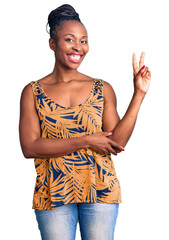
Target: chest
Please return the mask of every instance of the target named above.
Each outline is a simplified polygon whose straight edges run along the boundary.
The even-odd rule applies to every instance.
[[[101,131],[102,123],[103,104],[104,102],[103,92],[102,90],[103,84],[102,80],[95,79],[92,84],[88,85],[85,89],[85,86],[78,87],[68,88],[68,86],[60,88],[54,86],[53,89],[49,88],[50,89],[45,88],[45,92],[39,82],[31,82],[33,89],[37,111],[39,116],[42,133],[42,137],[56,138],[60,138],[64,137],[69,138],[75,137],[82,136],[86,134],[91,134],[95,132]]]
[[[91,93],[94,89],[94,81],[91,81],[87,83],[82,82],[69,84],[62,84],[64,83],[48,86],[50,85],[44,85],[40,84],[41,89],[46,97],[51,100],[55,103],[59,105],[67,108],[72,107],[74,107],[81,104],[82,103],[89,97]]]

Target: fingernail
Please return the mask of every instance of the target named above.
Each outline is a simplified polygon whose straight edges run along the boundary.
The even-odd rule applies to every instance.
[[[108,131],[112,133],[114,132],[112,131]]]
[[[144,76],[145,73],[144,72],[140,75],[143,76]]]
[[[121,150],[124,151],[125,151],[125,149]]]
[[[142,68],[143,70],[145,68],[145,64]]]

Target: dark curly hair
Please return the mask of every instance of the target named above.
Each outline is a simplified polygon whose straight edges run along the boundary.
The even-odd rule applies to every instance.
[[[79,22],[83,25],[79,17],[79,15],[71,5],[67,4],[64,4],[51,11],[48,17],[48,21],[46,25],[46,29],[47,31],[47,26],[49,23],[50,31],[51,32],[46,31],[50,34],[50,37],[56,40],[56,36],[53,33],[54,30],[57,25],[60,25],[60,23],[66,20],[75,20]]]

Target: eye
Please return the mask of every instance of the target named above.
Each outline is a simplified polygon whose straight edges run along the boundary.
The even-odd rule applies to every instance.
[[[69,38],[68,38],[64,41],[71,42],[71,39],[73,43],[73,39]],[[83,43],[84,41],[84,43],[88,43],[88,42],[84,40],[80,41]]]
[[[68,42],[70,41],[68,40],[70,40],[74,41],[73,40],[69,38],[65,40]]]
[[[89,43],[87,41],[83,40],[81,41],[87,43]]]

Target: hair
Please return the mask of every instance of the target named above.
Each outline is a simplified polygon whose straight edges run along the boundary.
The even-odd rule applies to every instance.
[[[80,21],[79,15],[76,11],[71,5],[67,4],[64,4],[51,11],[49,15],[48,16],[48,21],[46,25],[46,30],[47,30],[47,26],[49,23],[50,31],[51,32],[46,31],[49,33],[51,38],[56,40],[56,36],[54,35],[53,31],[55,31],[55,27],[59,25],[64,21],[69,20],[74,20],[80,22],[82,25],[81,19]]]

